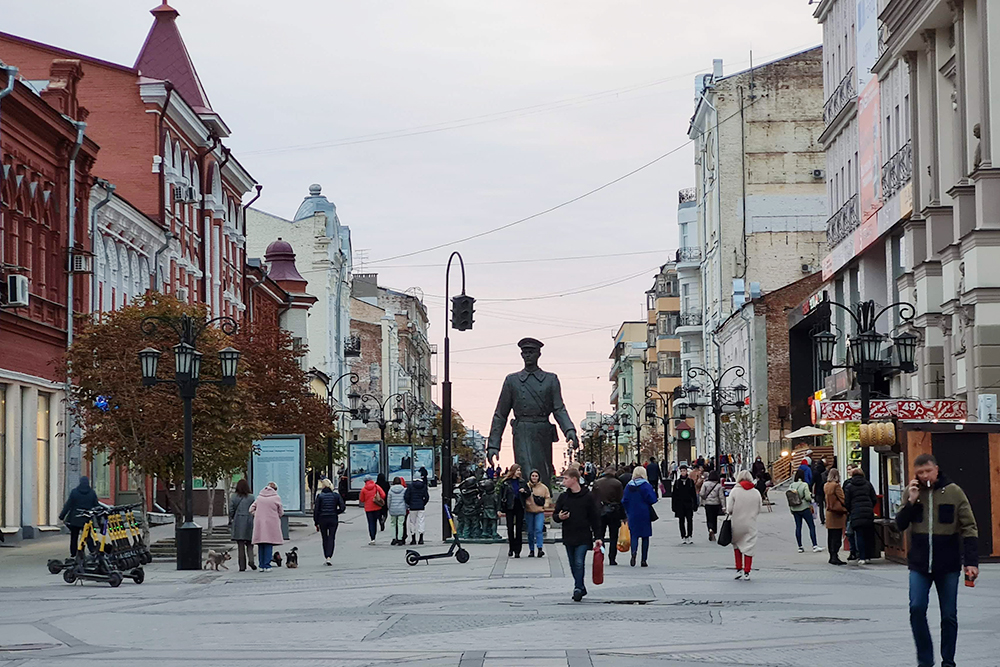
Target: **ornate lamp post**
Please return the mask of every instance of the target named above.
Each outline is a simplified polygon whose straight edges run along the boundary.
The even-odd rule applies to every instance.
[[[855,311],[839,303],[829,300],[828,296],[824,295],[823,303],[840,308],[849,314],[856,326],[857,334],[847,337],[849,348],[845,365],[833,365],[833,359],[838,337],[829,331],[823,331],[813,336],[820,368],[826,372],[836,368],[852,369],[860,387],[861,411],[861,422],[867,424],[870,420],[870,393],[877,377],[891,371],[913,372],[916,368],[914,360],[918,339],[916,335],[906,332],[892,338],[899,360],[898,366],[882,358],[881,350],[882,342],[891,337],[876,331],[876,323],[883,314],[895,308],[899,308],[900,319],[904,322],[912,321],[915,313],[914,305],[906,302],[896,302],[876,312],[876,304],[871,300],[857,304]]]
[[[620,424],[626,429],[634,425],[636,437],[636,453],[637,461],[641,466],[641,427],[643,423],[643,417],[648,403],[638,407],[631,403],[623,403],[625,407],[630,408],[631,412],[627,411],[620,413]],[[634,415],[635,419],[635,424],[630,424],[630,415]]]
[[[615,460],[616,470],[620,465],[619,442],[618,438],[621,431],[619,427],[621,424],[620,415],[614,416],[606,416],[603,421],[602,428],[606,437],[609,438],[614,437],[615,447]]]
[[[647,389],[646,393],[646,397],[651,399],[646,405],[646,417],[651,427],[654,427],[658,420],[662,424],[664,437],[663,448],[663,461],[669,461],[669,445],[668,438],[671,415],[674,400],[680,397],[680,387],[677,387],[672,396],[651,388]],[[663,417],[658,417],[656,413],[656,401],[661,401],[663,405]]]
[[[328,406],[333,416],[341,414],[349,414],[352,420],[358,418],[358,406],[360,395],[355,388],[360,379],[357,373],[349,372],[340,376],[327,387],[327,394]],[[348,393],[349,409],[338,408],[334,393],[336,387],[344,378],[350,378],[351,388]],[[327,477],[333,482],[333,433],[327,435]]]
[[[404,400],[404,395],[400,393],[395,393],[382,400],[372,395],[367,394],[361,395],[361,406],[359,410],[359,416],[366,425],[371,422],[375,422],[381,432],[380,441],[384,451],[386,443],[385,434],[387,427],[391,424],[399,424],[403,422],[404,409],[402,405]],[[395,397],[397,404],[392,410],[394,416],[390,419],[387,414],[389,402]],[[378,410],[378,416],[372,419],[372,409],[367,406],[368,401],[375,403]],[[382,451],[382,460],[385,461],[386,452]]]
[[[157,378],[158,364],[162,352],[153,348],[146,348],[138,353],[143,385],[148,388],[160,384],[172,384],[176,386],[183,403],[184,437],[184,521],[176,532],[177,570],[199,570],[202,566],[202,530],[193,520],[193,432],[192,403],[199,385],[203,383],[231,387],[235,387],[238,364],[241,353],[232,347],[226,347],[218,352],[222,372],[220,380],[208,380],[200,378],[200,369],[203,355],[195,349],[196,341],[209,325],[218,323],[220,329],[228,336],[235,335],[237,328],[236,321],[228,317],[221,317],[202,322],[184,314],[179,318],[169,318],[161,316],[151,316],[143,319],[140,326],[144,334],[153,336],[160,324],[165,325],[178,335],[179,341],[173,348],[175,364],[173,379],[164,380]]]
[[[706,396],[707,402],[699,404],[698,399],[703,390],[699,385],[693,384],[684,388],[684,394],[689,400],[689,406],[711,407],[714,416],[715,440],[714,462],[718,470],[718,459],[721,448],[721,416],[726,408],[740,408],[744,406],[747,388],[744,384],[731,385],[726,387],[722,386],[726,375],[732,371],[737,378],[745,376],[745,369],[741,366],[732,366],[715,374],[702,367],[695,366],[689,369],[687,377],[694,379],[702,374],[712,386]]]

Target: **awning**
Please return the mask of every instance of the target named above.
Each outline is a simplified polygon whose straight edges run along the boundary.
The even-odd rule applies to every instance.
[[[826,436],[831,433],[827,430],[811,426],[805,426],[784,436],[785,439],[793,439],[803,437]]]

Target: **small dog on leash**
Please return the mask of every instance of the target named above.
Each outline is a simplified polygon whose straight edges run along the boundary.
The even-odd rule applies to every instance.
[[[272,558],[272,563],[276,566],[280,568],[282,565],[282,557],[280,552],[275,551]]]
[[[217,572],[220,568],[228,570],[229,568],[225,565],[225,561],[229,561],[232,558],[228,550],[218,552],[210,549],[208,552],[206,562],[203,569],[213,569]]]
[[[294,569],[298,567],[298,562],[297,547],[293,547],[291,550],[285,553],[286,567],[290,569]]]

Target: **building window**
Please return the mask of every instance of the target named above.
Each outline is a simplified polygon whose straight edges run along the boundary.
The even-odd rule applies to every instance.
[[[103,451],[94,454],[93,460],[91,466],[92,487],[99,498],[111,498],[111,470],[109,464],[109,456],[107,451]]]
[[[50,519],[50,475],[51,471],[50,448],[50,394],[39,392],[37,403],[36,436],[37,501],[37,525],[49,525]]]
[[[683,341],[682,344],[682,353],[687,354],[691,353],[691,342],[689,341]]]
[[[670,336],[675,334],[678,323],[679,314],[675,312],[660,312],[657,317],[657,333],[661,336]]]
[[[659,375],[662,377],[679,377],[681,368],[680,358],[677,353],[669,352],[659,352],[657,356]]]

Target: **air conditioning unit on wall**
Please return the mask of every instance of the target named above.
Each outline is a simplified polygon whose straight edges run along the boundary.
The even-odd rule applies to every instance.
[[[184,201],[188,203],[196,203],[198,199],[197,193],[195,187],[191,186],[186,186],[184,189],[185,192],[184,197]]]
[[[189,292],[188,288],[184,287],[180,287],[175,290],[175,295],[178,300],[186,302],[189,297]]]
[[[29,304],[29,280],[27,276],[17,274],[7,276],[7,299],[4,305],[11,308],[27,307]]]

